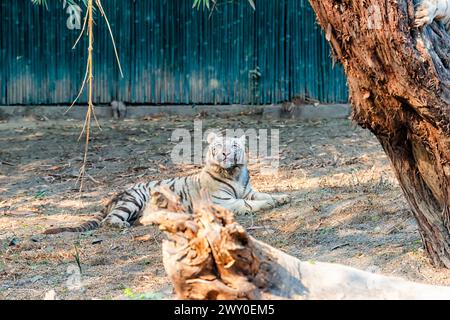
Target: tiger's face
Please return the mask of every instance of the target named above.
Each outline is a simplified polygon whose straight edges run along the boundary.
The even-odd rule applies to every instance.
[[[209,133],[207,140],[209,144],[208,150],[206,158],[206,164],[220,166],[221,168],[228,169],[239,166],[245,165],[246,161],[245,143],[246,139],[244,134],[241,138],[232,138],[226,137],[226,138],[219,136],[214,133]]]

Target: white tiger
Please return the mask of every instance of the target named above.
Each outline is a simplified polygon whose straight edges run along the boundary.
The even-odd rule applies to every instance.
[[[416,10],[415,17],[415,27],[422,27],[426,25],[431,24],[433,20],[440,21],[445,25],[446,29],[450,32],[450,0],[423,0],[419,5]]]
[[[152,188],[159,186],[168,186],[171,191],[178,195],[183,205],[192,213],[194,203],[200,199],[200,193],[202,189],[206,189],[214,203],[224,207],[238,214],[245,214],[273,208],[287,203],[291,200],[287,194],[271,195],[254,191],[251,187],[249,173],[246,166],[247,160],[247,154],[245,148],[245,136],[238,138],[222,138],[211,132],[207,139],[209,144],[204,167],[199,173],[183,177],[179,177],[158,181],[152,181],[148,183],[140,183],[114,197],[102,211],[94,216],[93,219],[75,227],[65,227],[46,230],[45,234],[53,234],[63,232],[81,232],[96,229],[103,223],[118,228],[128,227],[141,217],[150,198]]]

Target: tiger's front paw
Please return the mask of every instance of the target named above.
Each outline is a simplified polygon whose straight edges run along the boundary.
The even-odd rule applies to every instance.
[[[276,205],[277,206],[281,206],[291,202],[291,197],[289,195],[285,194],[281,194],[279,195],[272,195],[272,199],[273,198]]]
[[[232,210],[232,212],[236,215],[247,215],[255,213],[250,209],[246,207],[242,208],[240,208]]]
[[[122,229],[130,227],[130,224],[126,221],[124,221],[119,218],[115,216],[108,216],[102,223],[103,225],[109,228],[118,229]]]

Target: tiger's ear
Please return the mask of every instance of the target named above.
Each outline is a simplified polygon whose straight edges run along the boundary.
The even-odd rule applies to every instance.
[[[215,141],[218,137],[214,132],[212,132],[208,134],[207,139],[208,144],[210,144]]]

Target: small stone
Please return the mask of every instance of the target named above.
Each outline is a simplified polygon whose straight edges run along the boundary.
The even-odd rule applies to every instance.
[[[18,245],[19,241],[19,239],[15,237],[10,240],[8,245],[10,246],[14,246]]]
[[[30,240],[33,242],[40,242],[42,240],[42,236],[40,235],[34,235],[30,237]]]
[[[31,281],[29,282],[34,283],[44,278],[43,277],[43,276],[38,275],[33,277],[29,280]]]
[[[96,239],[92,241],[91,244],[99,244],[104,241],[103,240],[103,239]]]
[[[56,294],[55,290],[51,289],[53,290],[50,290],[45,293],[44,300],[56,300],[57,298],[56,299]]]

